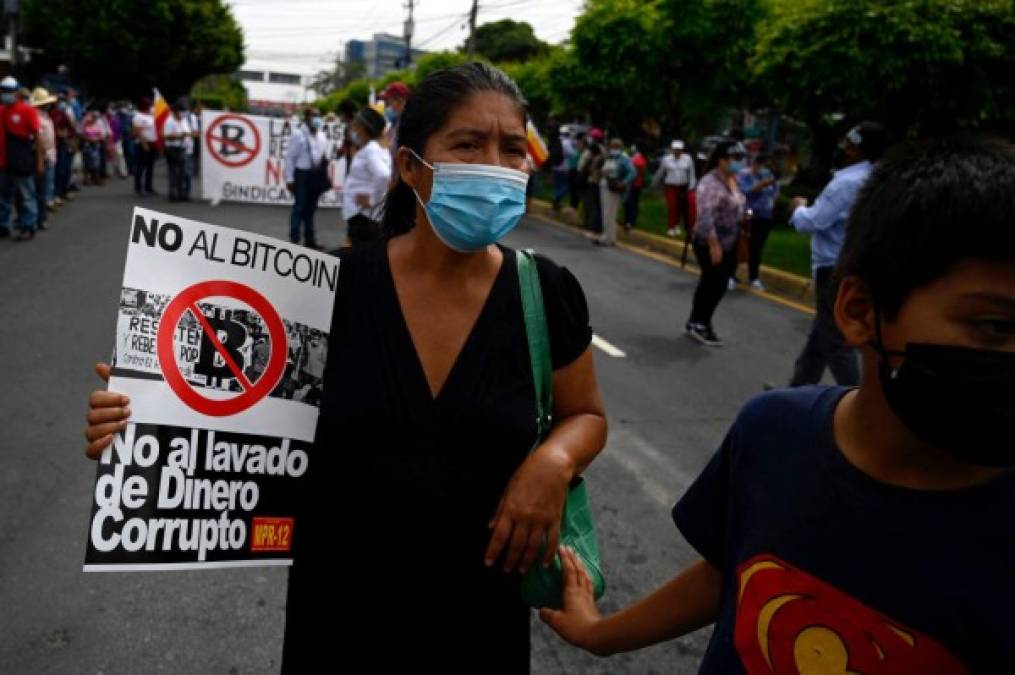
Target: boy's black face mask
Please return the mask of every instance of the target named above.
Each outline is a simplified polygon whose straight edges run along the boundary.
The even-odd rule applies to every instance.
[[[886,401],[895,414],[919,440],[946,451],[967,464],[992,467],[1007,467],[1015,465],[1015,353],[934,344],[908,343],[905,352],[886,351],[883,347],[878,320],[878,342],[874,346],[880,355],[879,378]],[[888,356],[903,356],[902,365],[892,368]]]

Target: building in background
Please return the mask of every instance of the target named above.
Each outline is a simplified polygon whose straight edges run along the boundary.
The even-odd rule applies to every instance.
[[[281,114],[288,115],[317,98],[309,87],[312,76],[290,72],[281,72],[267,68],[260,68],[257,64],[248,62],[236,75],[247,91],[248,106],[251,113],[274,115]]]
[[[351,40],[346,44],[345,55],[345,63],[363,63],[365,67],[364,76],[370,79],[374,79],[382,77],[389,72],[401,69],[406,67],[406,43],[403,37],[382,33],[376,33],[370,41]],[[420,56],[427,53],[423,50],[411,49],[411,62],[416,62]]]

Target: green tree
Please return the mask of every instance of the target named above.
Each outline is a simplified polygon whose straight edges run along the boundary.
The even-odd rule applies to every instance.
[[[414,75],[414,81],[419,82],[432,72],[439,70],[453,67],[470,61],[470,58],[464,54],[448,51],[433,52],[423,55],[417,59]]]
[[[531,25],[525,22],[517,22],[508,18],[478,26],[475,31],[475,53],[493,62],[522,62],[545,54],[549,46],[536,36]],[[459,50],[466,53],[468,47],[468,40]]]
[[[659,5],[661,40],[667,53],[658,72],[659,87],[656,95],[663,99],[664,130],[674,134],[700,136],[717,131],[717,123],[730,108],[746,106],[754,100],[748,61],[755,44],[756,27],[765,16],[766,6],[762,0],[702,0],[695,2],[680,0],[661,0]]]
[[[243,111],[247,110],[247,96],[245,87],[232,75],[219,75],[206,76],[197,82],[191,90],[190,95],[191,102],[200,102],[208,108],[220,110]]]
[[[169,99],[187,93],[198,79],[210,74],[235,72],[243,63],[243,33],[223,0],[23,0],[22,11],[25,44],[44,48],[44,52],[32,61],[35,74],[53,70],[61,63],[69,68],[72,79],[86,84],[90,94],[100,97],[134,96],[150,92],[156,85]]]
[[[585,10],[577,19],[572,34],[570,47],[551,56],[547,71],[549,83],[559,111],[568,116],[588,117],[593,121],[629,138],[638,137],[643,118],[660,114],[664,83],[657,77],[664,61],[669,56],[660,27],[659,3],[639,0],[588,0]]]
[[[551,112],[557,112],[560,106],[555,95],[550,77],[550,70],[552,63],[550,55],[536,59],[531,59],[522,63],[511,63],[501,64],[502,69],[515,81],[528,101],[528,107],[530,115],[541,126]],[[559,48],[554,52],[560,52]]]
[[[357,79],[363,79],[366,71],[366,64],[362,62],[347,62],[338,57],[331,68],[319,71],[314,77],[309,88],[320,96],[325,96],[341,89]]]
[[[815,152],[827,154],[841,129],[835,128],[835,120],[844,116],[847,123],[866,117],[884,122],[897,137],[918,134],[939,134],[960,127],[1000,127],[1012,130],[1015,117],[1015,4],[1012,0],[911,0],[887,3],[880,0],[783,0],[776,3],[774,20],[762,27],[751,66],[760,83],[780,107],[804,121],[819,141]]]

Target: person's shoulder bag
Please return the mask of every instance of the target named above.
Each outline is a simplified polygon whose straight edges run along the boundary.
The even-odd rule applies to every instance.
[[[310,154],[312,167],[310,171],[309,184],[309,190],[314,196],[314,201],[326,192],[332,189],[332,184],[328,171],[329,161],[325,151],[323,152],[319,162],[313,163],[313,157],[312,144],[314,139],[311,138],[309,132],[305,130],[304,133],[307,143],[307,152]]]
[[[552,364],[550,354],[550,340],[540,283],[534,253],[530,250],[520,250],[516,254],[524,318],[536,395],[537,439],[532,449],[537,449],[549,433],[552,426]],[[565,502],[560,533],[560,543],[576,552],[592,581],[595,599],[600,598],[606,592],[595,528],[584,480],[580,475],[571,482]],[[547,568],[541,564],[545,547],[536,561],[523,578],[521,584],[522,600],[531,607],[561,608],[563,587],[563,569],[559,554],[555,552],[552,564]]]

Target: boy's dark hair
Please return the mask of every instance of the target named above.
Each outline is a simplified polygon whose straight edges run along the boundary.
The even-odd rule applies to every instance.
[[[442,128],[456,107],[462,104],[475,93],[489,91],[503,94],[517,103],[519,116],[524,127],[526,119],[526,101],[515,82],[499,68],[482,62],[470,62],[450,68],[436,71],[424,78],[409,96],[400,117],[398,129],[398,146],[410,149],[422,158],[426,143],[430,136]],[[385,198],[382,223],[385,234],[396,235],[410,230],[415,225],[416,199],[411,188],[398,177],[394,185],[388,192]],[[398,170],[396,165],[393,169],[397,177]]]
[[[889,320],[893,320],[912,291],[947,274],[955,264],[964,259],[1015,262],[1015,146],[1003,140],[986,136],[962,135],[949,138],[897,146],[885,155],[861,190],[847,223],[845,243],[838,262],[837,279],[855,275],[866,283],[880,313]]]

